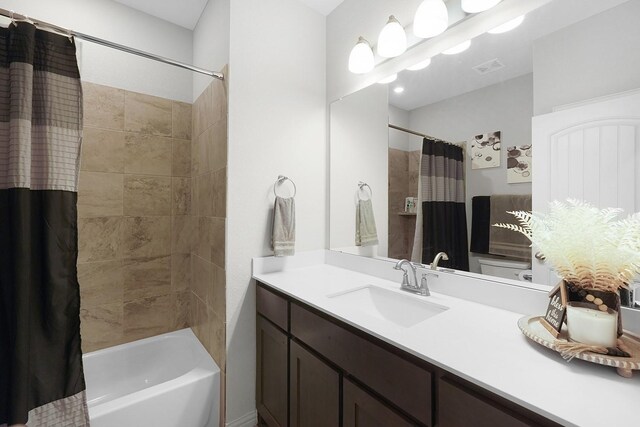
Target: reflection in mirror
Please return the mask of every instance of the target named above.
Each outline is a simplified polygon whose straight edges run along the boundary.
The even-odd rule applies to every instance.
[[[628,212],[640,211],[640,182],[633,171],[640,160],[639,123],[631,119],[618,123],[612,110],[592,114],[585,125],[585,107],[595,111],[604,100],[623,97],[640,88],[640,57],[639,2],[619,0],[554,0],[527,15],[519,26],[505,33],[482,35],[474,39],[470,49],[456,55],[436,55],[425,69],[399,72],[397,81],[387,85],[376,84],[331,104],[330,209],[330,248],[368,256],[415,259],[427,265],[438,251],[451,252],[441,266],[540,284],[554,285],[554,273],[516,233],[499,233],[489,225],[494,222],[514,222],[504,214],[505,210],[546,210],[547,201],[572,197],[586,200],[597,205],[622,207]],[[373,188],[372,211],[377,230],[378,245],[355,246],[357,191],[357,181],[365,181]],[[459,172],[451,169],[457,167],[455,154],[445,156],[444,146],[461,148],[463,164]],[[456,214],[454,203],[463,209]]]

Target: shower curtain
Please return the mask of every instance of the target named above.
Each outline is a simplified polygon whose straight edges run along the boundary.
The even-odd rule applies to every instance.
[[[461,147],[445,142],[424,138],[420,163],[419,190],[419,209],[415,233],[412,260],[426,264],[431,263],[438,252],[444,252],[448,255],[449,261],[442,260],[439,265],[446,267],[465,271],[469,271],[465,195],[464,166],[464,153]]]
[[[89,425],[81,353],[79,309],[80,301],[76,267],[78,249],[77,236],[77,188],[82,132],[82,93],[74,43],[66,37],[39,30],[27,22],[0,29],[0,425],[25,424],[31,426],[84,426]]]

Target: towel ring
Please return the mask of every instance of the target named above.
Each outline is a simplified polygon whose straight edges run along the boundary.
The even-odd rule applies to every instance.
[[[367,187],[369,191],[369,201],[372,197],[372,190],[370,186],[366,183],[362,181],[359,181],[358,184],[359,189],[358,194],[358,198],[359,200],[363,200],[360,196],[360,191],[364,191],[364,187]]]
[[[297,193],[297,189],[296,185],[293,180],[285,176],[281,175],[279,175],[275,183],[274,184],[274,194],[277,198],[279,196],[278,195],[276,191],[277,186],[281,184],[285,181],[290,181],[293,186],[294,190],[294,194],[290,197],[295,197]]]

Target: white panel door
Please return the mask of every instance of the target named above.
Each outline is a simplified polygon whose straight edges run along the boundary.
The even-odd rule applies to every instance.
[[[544,115],[533,117],[532,129],[533,152],[535,168],[532,185],[533,201],[533,210],[537,212],[547,212],[549,202],[556,200],[563,201],[569,198],[585,200],[599,207],[622,207],[626,214],[640,211],[640,92],[634,92]],[[533,257],[533,282],[554,286],[558,279],[548,264]],[[534,246],[533,255],[538,250]]]

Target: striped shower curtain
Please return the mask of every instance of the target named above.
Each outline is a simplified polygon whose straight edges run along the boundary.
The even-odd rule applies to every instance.
[[[460,147],[449,143],[424,138],[420,163],[419,190],[419,211],[417,220],[412,260],[426,264],[430,264],[438,252],[444,252],[448,255],[449,261],[442,260],[439,265],[453,269],[467,271],[469,270],[465,197],[464,164],[464,150]]]
[[[78,250],[77,213],[77,188],[82,130],[82,93],[74,43],[66,37],[39,30],[29,23],[18,23],[0,31],[0,425],[27,424],[31,426],[86,426],[89,422],[86,402],[80,338],[80,300],[76,266]]]

